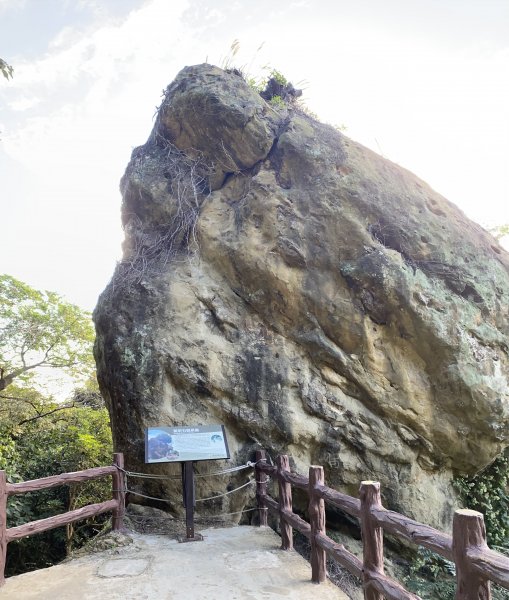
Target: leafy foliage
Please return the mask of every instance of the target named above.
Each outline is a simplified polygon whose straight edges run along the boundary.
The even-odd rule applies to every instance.
[[[281,105],[293,105],[302,94],[302,90],[295,88],[280,71],[272,68],[269,73],[268,79],[263,82],[263,89],[259,92],[261,97],[272,104]]]
[[[57,412],[43,419],[30,420],[23,427],[15,424],[9,428],[9,421],[4,414],[0,424],[0,468],[5,469],[10,482],[34,479],[64,472],[74,471],[110,463],[112,447],[108,415],[104,408],[97,410],[85,407],[74,407],[64,412]],[[16,526],[26,522],[43,518],[111,498],[111,481],[107,478],[76,485],[66,486],[10,497],[7,509],[8,527]],[[34,568],[41,568],[63,559],[70,550],[79,546],[102,527],[107,517],[101,516],[77,524],[53,530],[8,544],[7,574],[13,574]],[[56,407],[56,403],[47,402],[45,406],[46,412]]]
[[[269,79],[274,79],[279,85],[284,86],[288,86],[290,82],[287,79],[281,72],[275,69],[271,69],[268,80]]]
[[[283,99],[278,95],[274,95],[270,100],[270,104],[275,107],[284,107],[285,105]]]
[[[78,307],[67,302],[55,293],[38,291],[8,275],[1,275],[0,280],[0,469],[4,469],[10,482],[29,480],[111,463],[112,442],[108,416],[97,387],[92,353],[93,329],[90,315]],[[81,544],[103,526],[108,516],[97,517],[13,542],[8,545],[7,574],[14,574],[50,565],[64,558],[69,551]],[[9,528],[111,498],[111,481],[107,478],[76,485],[64,486],[11,497],[7,506]],[[67,402],[56,401],[45,388],[44,380],[37,376],[45,368],[64,369],[77,387]]]
[[[453,562],[448,561],[439,555],[426,549],[420,548],[410,567],[408,575],[405,580],[405,585],[409,590],[416,593],[424,600],[454,600],[455,596],[455,566]]]
[[[488,544],[497,547],[504,547],[509,545],[509,449],[502,453],[491,465],[475,476],[470,478],[463,477],[455,479],[455,483],[461,494],[466,506],[471,509],[476,510],[484,514]]]
[[[83,385],[75,389],[72,396],[72,401],[74,406],[89,407],[97,410],[105,407],[104,399],[99,390],[95,372]]]
[[[417,594],[424,600],[453,600],[456,596],[455,564],[437,554],[426,549],[420,549],[410,567],[409,572],[405,579],[404,583],[408,590]],[[491,590],[493,600],[509,600],[509,591],[502,588],[492,583]]]
[[[16,382],[23,387],[28,387],[33,381],[34,370],[51,367],[65,370],[75,376],[89,376],[93,369],[92,346],[94,334],[90,315],[78,307],[65,301],[56,293],[38,291],[9,275],[0,275],[0,392]]]
[[[504,224],[492,228],[488,230],[495,238],[495,239],[500,240],[504,237],[509,235],[509,224]]]
[[[473,477],[460,477],[455,480],[455,484],[462,496],[464,504],[469,508],[483,513],[486,525],[488,545],[493,548],[503,552],[509,544],[509,451],[506,451],[482,472]],[[425,600],[453,600],[455,596],[454,564],[434,553],[424,549],[420,549],[411,566],[410,571],[405,583],[409,590],[415,592]],[[509,600],[509,591],[492,585],[492,595],[495,600]]]
[[[9,65],[6,61],[0,58],[0,71],[4,77],[8,80],[10,77],[12,80],[13,74],[13,67]]]
[[[275,108],[283,108],[289,104],[293,104],[302,94],[302,90],[296,89],[280,71],[268,65],[264,66],[264,71],[267,72],[267,76],[259,78],[253,77],[249,74],[249,67],[242,67],[234,66],[234,60],[240,49],[240,41],[236,38],[232,43],[227,56],[221,60],[221,68],[227,72],[232,73],[240,77],[255,91]],[[262,43],[257,50],[256,53],[260,51],[264,44]]]

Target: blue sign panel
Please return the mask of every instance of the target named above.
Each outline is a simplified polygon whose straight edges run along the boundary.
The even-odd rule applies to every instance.
[[[209,425],[207,426],[188,426],[172,427],[158,426],[146,428],[145,445],[145,463],[160,463],[226,459],[230,457],[224,425]]]

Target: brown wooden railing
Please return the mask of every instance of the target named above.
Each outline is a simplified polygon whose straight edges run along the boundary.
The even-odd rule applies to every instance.
[[[112,530],[122,530],[125,507],[125,495],[123,479],[124,458],[122,453],[115,453],[113,457],[113,466],[99,467],[76,472],[62,474],[14,484],[7,483],[5,471],[0,471],[0,587],[5,581],[4,571],[8,543],[15,540],[107,512],[112,510]],[[7,500],[9,496],[50,488],[72,483],[78,483],[112,475],[112,500],[90,505],[58,515],[28,523],[7,529],[6,516]]]
[[[323,466],[313,466],[309,467],[309,478],[290,472],[288,456],[278,456],[274,467],[266,463],[264,450],[259,450],[256,456],[257,499],[260,517],[260,525],[267,525],[267,512],[271,511],[280,516],[282,548],[288,550],[293,548],[292,527],[310,540],[312,581],[318,584],[326,579],[326,554],[363,581],[364,599],[369,600],[420,600],[418,596],[406,590],[401,584],[385,575],[383,565],[383,531],[433,551],[456,564],[456,600],[491,600],[490,580],[509,590],[509,558],[487,547],[483,514],[470,510],[457,510],[454,515],[452,536],[446,534],[383,507],[381,503],[380,483],[371,481],[363,481],[360,486],[360,498],[356,499],[324,485]],[[325,524],[325,502],[359,519],[363,543],[363,557],[362,561],[326,535]],[[292,486],[307,491],[309,498],[309,524],[292,511]],[[272,499],[267,493],[267,474],[278,480],[279,500]]]

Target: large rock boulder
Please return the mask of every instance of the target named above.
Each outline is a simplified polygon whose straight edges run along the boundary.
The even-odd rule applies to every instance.
[[[387,506],[439,527],[449,522],[456,495],[450,481],[454,475],[482,470],[508,443],[509,255],[482,229],[420,179],[290,105],[266,102],[238,76],[206,64],[185,68],[169,86],[148,143],[135,150],[122,181],[125,254],[95,311],[97,334],[96,355],[100,385],[109,406],[116,448],[125,453],[129,469],[168,473],[169,466],[143,466],[144,426],[224,422],[228,431],[233,464],[245,462],[260,445],[272,455],[288,452],[294,467],[304,473],[309,464],[323,464],[329,485],[355,495],[360,479],[380,479]],[[168,497],[175,511],[180,503],[178,488],[170,484],[140,485],[140,490]],[[212,507],[212,511],[243,508],[248,492]],[[224,490],[225,480],[206,482],[197,495]]]

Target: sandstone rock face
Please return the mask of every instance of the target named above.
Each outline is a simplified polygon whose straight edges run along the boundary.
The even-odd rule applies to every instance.
[[[124,257],[95,311],[97,333],[96,354],[100,384],[110,409],[116,448],[125,453],[129,469],[143,470],[143,438],[145,426],[224,423],[228,431],[233,465],[246,461],[260,445],[271,454],[288,453],[295,468],[305,473],[309,464],[323,464],[328,484],[355,496],[361,479],[381,480],[386,505],[438,527],[448,523],[455,500],[451,480],[454,473],[472,473],[486,466],[508,443],[509,256],[486,232],[417,177],[294,108],[273,108],[238,76],[208,65],[185,68],[169,87],[148,143],[135,150],[123,180]],[[172,483],[140,486],[140,490],[169,497],[175,509],[181,503],[178,488]],[[199,509],[212,511],[242,509],[251,491]],[[224,490],[225,479],[200,484],[198,496]],[[149,467],[154,472],[168,472],[169,467]]]

